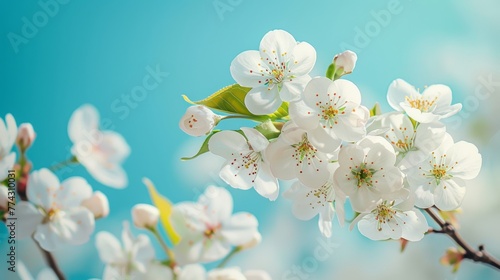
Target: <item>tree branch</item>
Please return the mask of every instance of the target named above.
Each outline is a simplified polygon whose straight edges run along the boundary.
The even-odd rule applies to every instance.
[[[494,267],[500,270],[500,261],[496,259],[488,253],[485,250],[483,245],[478,246],[477,250],[475,249],[465,241],[457,231],[454,226],[447,222],[442,219],[430,208],[426,208],[425,210],[430,217],[441,227],[441,230],[434,230],[429,232],[446,234],[453,240],[462,248],[465,250],[464,258],[472,260],[475,262],[480,262]]]

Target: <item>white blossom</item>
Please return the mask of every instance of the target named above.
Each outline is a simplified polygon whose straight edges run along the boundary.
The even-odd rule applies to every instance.
[[[257,115],[263,115],[272,113],[278,109],[283,101],[290,101],[297,100],[304,89],[305,86],[310,79],[309,73],[312,69],[316,60],[316,53],[313,47],[309,44],[305,42],[298,43],[292,35],[285,31],[281,30],[275,30],[267,33],[263,38],[260,44],[260,51],[246,51],[241,53],[232,61],[230,69],[232,76],[236,82],[242,86],[252,88],[245,97],[245,104],[249,111]]]
[[[86,104],[77,109],[72,115],[69,122],[68,129],[69,136],[73,144],[71,152],[77,159],[97,181],[105,185],[118,188],[122,188],[126,186],[128,181],[126,173],[121,166],[123,162],[128,156],[130,152],[130,148],[124,138],[118,133],[111,131],[101,131],[99,127],[99,115],[97,111],[93,106]]]
[[[228,184],[235,188],[246,190],[253,186],[259,194],[271,200],[275,200],[279,193],[279,187],[278,182],[271,172],[270,166],[265,157],[265,151],[269,142],[262,134],[255,129],[244,127],[240,129],[244,132],[244,136],[237,132],[233,131],[222,131],[215,134],[210,138],[208,145],[211,152],[227,159],[219,174],[222,179]]]
[[[160,211],[155,206],[147,204],[137,204],[133,206],[131,213],[134,225],[139,228],[145,228],[154,229],[158,223],[160,215]]]
[[[186,111],[179,123],[179,127],[186,133],[192,136],[202,136],[210,133],[220,120],[222,117],[214,113],[208,108],[204,106],[200,105],[190,106]]]

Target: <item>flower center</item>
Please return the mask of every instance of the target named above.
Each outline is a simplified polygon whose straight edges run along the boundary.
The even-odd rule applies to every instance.
[[[351,171],[357,181],[357,184],[358,188],[365,184],[368,186],[372,186],[373,184],[372,177],[375,172],[375,170],[367,168],[365,164],[363,163],[357,170],[353,170]]]
[[[413,99],[411,97],[407,96],[406,95],[405,99],[408,104],[413,108],[417,109],[423,112],[427,112],[431,110],[435,104],[437,97],[436,97],[432,100],[428,100],[421,97],[417,97]]]
[[[277,83],[281,83],[283,79],[284,75],[284,74],[282,69],[273,69],[271,73],[274,77],[274,81]],[[271,81],[273,80],[271,80],[270,83],[272,83]]]
[[[400,138],[394,145],[399,148],[403,150],[403,151],[407,151],[411,148],[411,144],[401,140]]]
[[[334,195],[333,190],[333,186],[331,182],[327,182],[322,186],[320,188],[314,189],[310,191],[306,194],[306,198],[311,198],[309,197],[314,196],[316,201],[314,202],[309,203],[309,206],[313,209],[315,209],[315,207],[323,207],[327,204],[333,202]]]
[[[42,222],[43,223],[47,223],[53,221],[60,210],[56,208],[51,208],[47,213],[46,211],[46,215]]]
[[[239,161],[237,156],[232,159],[231,165],[235,166],[238,169],[242,168],[247,169],[248,175],[251,176],[255,176],[257,173],[259,169],[259,164],[262,160],[262,156],[260,152],[256,152],[252,150],[251,151],[247,153],[241,152],[238,154],[240,159],[239,158]],[[234,152],[231,156],[235,156]],[[253,183],[255,179],[252,179],[252,183]]]
[[[390,205],[387,205],[387,202],[384,201],[384,202],[378,205],[374,212],[376,216],[375,218],[378,222],[378,226],[377,227],[378,231],[382,231],[382,224],[389,222],[394,216],[396,214],[396,210],[391,209]]]
[[[446,180],[452,177],[452,175],[448,173],[448,170],[455,168],[452,165],[451,167],[447,165],[445,161],[446,157],[446,153],[440,157],[439,162],[438,161],[436,156],[433,156],[432,160],[430,161],[429,162],[431,166],[432,169],[429,170],[427,174],[422,174],[425,176],[430,177],[435,179],[438,186],[440,184],[441,180]],[[456,165],[459,162],[455,162]]]
[[[305,159],[303,158],[308,158],[308,159],[314,156],[315,155],[317,150],[309,141],[306,134],[304,134],[303,137],[302,141],[297,144],[292,146],[295,148],[295,157],[301,161]]]
[[[218,230],[219,228],[220,230],[221,226],[220,224],[214,227],[210,226],[207,226],[207,228],[204,232],[204,236],[209,239],[213,237]]]

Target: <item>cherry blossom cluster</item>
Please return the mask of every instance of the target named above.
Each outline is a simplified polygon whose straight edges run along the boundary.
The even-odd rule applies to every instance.
[[[362,95],[357,86],[343,77],[354,70],[357,58],[354,52],[346,51],[335,56],[324,77],[313,77],[309,75],[316,62],[316,50],[307,42],[299,42],[285,30],[275,30],[267,33],[261,40],[259,50],[244,51],[235,57],[230,66],[231,75],[239,86],[246,89],[244,98],[239,99],[234,93],[224,89],[190,107],[179,123],[181,129],[190,135],[197,136],[207,135],[207,149],[200,149],[200,153],[208,151],[226,160],[219,173],[221,179],[233,188],[245,190],[253,188],[263,197],[274,200],[280,195],[280,182],[291,181],[292,185],[281,193],[283,197],[292,201],[292,212],[299,219],[307,221],[319,215],[318,227],[324,236],[331,237],[334,215],[342,226],[345,221],[345,207],[350,206],[357,216],[351,223],[351,228],[356,226],[363,235],[373,240],[400,239],[415,241],[422,239],[429,228],[421,209],[433,207],[446,211],[457,209],[462,203],[466,190],[466,181],[475,178],[481,169],[482,159],[475,145],[464,141],[455,142],[441,121],[461,111],[461,104],[452,104],[452,91],[446,85],[431,85],[421,92],[413,86],[401,79],[394,80],[388,88],[387,101],[395,111],[381,114],[379,105],[370,110],[362,104]],[[221,131],[215,129],[219,122],[230,118],[246,118],[258,122],[255,126]],[[237,104],[243,102],[248,113],[235,105],[228,108],[227,104]],[[219,115],[212,110],[225,112],[231,115]],[[216,101],[222,99],[227,103],[220,105]]]
[[[48,256],[55,251],[87,243],[94,235],[96,220],[106,218],[110,211],[108,199],[103,192],[94,190],[85,178],[78,176],[60,179],[57,171],[62,168],[75,168],[80,163],[97,182],[103,185],[120,189],[129,183],[122,165],[130,153],[130,147],[121,135],[113,131],[101,130],[99,113],[92,105],[83,105],[72,114],[68,126],[68,135],[73,144],[70,159],[46,168],[34,169],[33,164],[28,158],[27,151],[34,143],[36,136],[33,126],[29,123],[23,123],[18,127],[13,116],[8,113],[0,122],[0,215],[5,223],[7,218],[15,217],[17,222],[17,239],[22,240],[31,237]],[[209,186],[197,202],[183,202],[173,205],[166,199],[159,207],[148,204],[137,204],[131,210],[131,219],[136,228],[145,230],[149,233],[134,236],[128,222],[124,220],[121,242],[110,232],[102,231],[95,234],[95,243],[101,260],[105,265],[102,280],[127,279],[153,279],[206,280],[216,279],[267,280],[271,279],[266,272],[257,270],[242,271],[239,267],[224,267],[234,254],[257,245],[261,239],[256,218],[250,213],[233,213],[233,201],[229,192],[221,187]],[[36,279],[62,279],[52,260],[46,263],[52,266],[41,271]],[[27,267],[20,261],[17,272],[21,279],[34,279]],[[166,258],[157,257],[150,235],[157,238],[159,247],[163,248]],[[164,228],[172,228],[174,232],[167,232],[170,246],[165,242],[158,225],[161,217]],[[203,263],[220,261],[220,266],[207,272]],[[17,189],[7,188],[11,172],[15,174]],[[177,236],[176,243],[171,239],[173,235]],[[146,185],[153,185],[147,179]],[[15,211],[8,207],[14,205]]]

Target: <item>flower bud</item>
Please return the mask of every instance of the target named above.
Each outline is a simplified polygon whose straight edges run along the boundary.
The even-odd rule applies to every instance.
[[[189,107],[184,115],[181,119],[179,123],[180,128],[186,133],[192,136],[201,136],[210,133],[217,124],[221,117],[215,114],[208,108],[204,106],[199,105]]]
[[[29,148],[33,143],[36,137],[36,134],[31,123],[22,123],[19,127],[16,142],[19,147],[23,150],[25,150]]]
[[[347,74],[352,73],[355,67],[357,59],[357,55],[353,51],[347,50],[335,56],[333,61],[335,64],[337,69],[341,68],[342,66],[343,70],[343,74]]]
[[[5,211],[7,210],[8,206],[8,200],[9,202],[8,193],[8,188],[2,185],[0,185],[0,210]]]
[[[155,228],[158,222],[160,214],[159,210],[155,207],[151,205],[147,204],[136,204],[132,209],[132,219],[135,226],[139,228],[146,228],[150,229]]]
[[[95,191],[91,197],[85,200],[81,203],[81,206],[83,206],[90,210],[94,215],[95,219],[107,217],[109,213],[109,203],[107,198],[103,193],[99,191]]]
[[[244,244],[239,246],[239,248],[241,248],[243,250],[249,249],[254,247],[261,243],[262,239],[262,237],[260,233],[258,232],[256,232],[253,237],[250,241]]]

